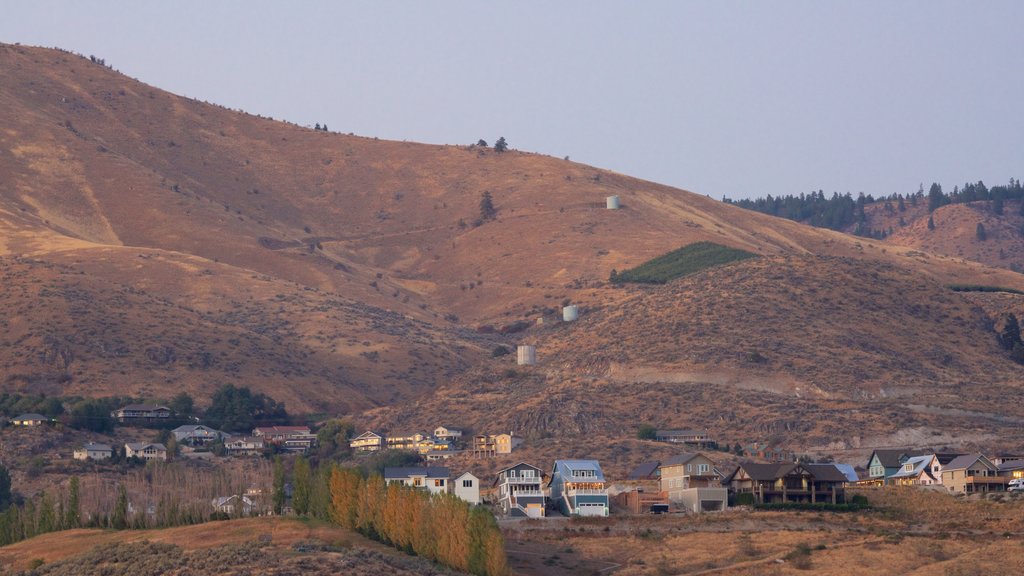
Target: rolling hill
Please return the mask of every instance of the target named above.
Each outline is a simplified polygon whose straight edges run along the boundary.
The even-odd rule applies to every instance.
[[[734,401],[734,416],[701,416],[739,427],[734,436],[775,433],[781,424],[749,422],[751,416],[805,409],[805,419],[838,415],[832,436],[862,425],[883,435],[910,424],[851,417],[850,406],[937,392],[936,406],[1015,414],[1013,406],[994,401],[989,385],[995,381],[1019,399],[1014,367],[1000,355],[985,314],[970,297],[945,290],[947,284],[982,284],[1024,289],[1024,277],[1009,270],[811,227],[731,206],[688,192],[557,158],[474,146],[413,144],[315,130],[169,94],[77,55],[56,50],[0,44],[0,260],[6,316],[0,350],[3,389],[87,394],[124,393],[163,399],[184,388],[202,400],[219,383],[242,384],[284,400],[292,411],[367,413],[362,419],[391,427],[449,418],[556,433],[612,435],[625,418],[655,420],[652,408],[671,396],[682,421],[689,403]],[[651,288],[609,286],[608,275],[695,242],[712,242],[761,257]],[[495,345],[537,342],[543,366],[505,378],[508,360],[488,358]],[[579,303],[586,312],[578,325],[534,325],[564,302]],[[483,219],[479,205],[485,191],[494,199],[495,217]],[[605,210],[608,194],[622,198],[621,210]],[[824,441],[830,432],[817,423],[813,442]],[[502,326],[526,330],[498,335]]]

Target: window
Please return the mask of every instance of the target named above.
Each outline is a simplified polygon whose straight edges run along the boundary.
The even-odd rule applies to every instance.
[[[707,464],[699,464],[698,467],[698,473],[705,473],[709,471],[709,465]]]
[[[904,465],[904,470],[907,472],[911,472],[914,470],[914,466],[912,463],[908,463]]]
[[[423,478],[418,477],[413,479],[413,485],[418,487],[423,485]]]
[[[462,487],[465,488],[472,488],[473,486],[473,481],[468,479],[462,481]]]
[[[533,470],[522,470],[520,475],[524,478],[533,478],[535,475],[535,471]]]
[[[692,472],[692,464],[687,464],[686,467],[686,471],[687,473]]]
[[[434,482],[434,486],[437,487],[444,487],[445,485],[445,480],[443,479],[435,479]]]

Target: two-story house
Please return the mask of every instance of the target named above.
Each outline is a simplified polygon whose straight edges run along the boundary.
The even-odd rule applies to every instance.
[[[475,456],[483,456],[485,457],[503,454],[511,454],[513,450],[522,443],[522,439],[516,437],[511,433],[506,434],[491,435],[483,434],[475,436],[473,442],[473,452]]]
[[[463,435],[463,430],[459,428],[451,426],[438,426],[433,433],[434,437],[441,440],[447,440],[453,442],[458,441]]]
[[[661,462],[660,473],[661,490],[666,493],[670,500],[681,504],[691,512],[716,511],[725,510],[728,505],[728,489],[721,487],[720,478],[711,459],[700,453],[677,455]]]
[[[380,451],[386,447],[384,436],[373,431],[367,430],[355,438],[350,441],[350,447],[357,452],[364,453]]]
[[[308,426],[271,426],[267,427],[258,427],[254,429],[252,436],[258,438],[262,438],[265,445],[275,445],[292,452],[306,452],[316,445],[316,435],[312,433]]]
[[[766,464],[743,462],[730,474],[722,479],[722,484],[728,486],[735,494],[752,494],[755,502],[760,503],[789,502],[829,502],[838,503],[844,499],[845,486],[848,480],[845,474],[833,465],[829,464],[813,465],[803,465],[796,463],[770,463]]]
[[[904,461],[900,470],[885,478],[885,484],[904,486],[926,486],[941,483],[941,468],[935,454],[910,457]]]
[[[597,460],[555,460],[549,485],[551,499],[565,515],[591,516],[608,516],[610,507],[608,495],[602,470]]]
[[[385,467],[384,472],[384,479],[387,484],[396,483],[406,486],[426,489],[432,494],[438,494],[447,493],[449,489],[450,472],[447,467]]]
[[[905,461],[911,457],[922,456],[932,453],[930,450],[925,450],[902,448],[895,449],[877,449],[872,452],[867,465],[868,475],[870,480],[877,484],[884,484],[886,478],[900,471]]]
[[[498,505],[504,515],[514,517],[542,518],[546,516],[545,501],[545,495],[542,487],[543,473],[541,469],[526,463],[519,464],[500,470],[497,474],[494,484],[497,488]]]
[[[212,500],[211,503],[215,511],[225,514],[232,515],[239,514],[245,516],[250,516],[255,508],[255,502],[247,496],[243,495],[233,495],[231,496],[219,497]]]
[[[984,493],[998,491],[1005,491],[1011,478],[1007,476],[999,474],[998,467],[982,454],[969,454],[958,457],[942,468],[942,483],[950,492],[964,494]]]
[[[451,492],[457,497],[471,504],[480,504],[481,502],[479,478],[469,472],[466,472],[451,481]]]
[[[397,433],[389,433],[386,437],[386,444],[388,449],[393,449],[406,450],[424,453],[432,449],[433,443],[431,437],[421,432],[401,432]]]

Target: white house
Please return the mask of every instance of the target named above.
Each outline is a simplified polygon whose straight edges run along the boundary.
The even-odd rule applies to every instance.
[[[162,444],[154,443],[125,443],[125,458],[138,457],[147,460],[158,460],[167,461],[167,450]]]
[[[451,473],[447,467],[386,467],[384,471],[384,478],[387,483],[399,483],[408,486],[427,489],[432,494],[447,493]]]
[[[479,479],[469,472],[465,472],[451,482],[451,489],[453,494],[457,497],[471,504],[481,504]]]
[[[112,458],[113,449],[110,445],[90,442],[73,451],[73,458],[77,460],[100,460]]]
[[[453,441],[462,437],[463,433],[461,429],[449,426],[439,426],[435,429],[433,434],[435,438],[445,440]]]
[[[211,503],[215,511],[231,515],[237,512],[243,515],[251,515],[255,502],[246,496],[232,495],[233,496],[220,497],[213,499]]]

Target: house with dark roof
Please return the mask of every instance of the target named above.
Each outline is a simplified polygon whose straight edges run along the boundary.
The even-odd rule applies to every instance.
[[[449,489],[450,471],[448,467],[385,467],[384,472],[384,479],[387,484],[396,483],[406,486],[426,489],[432,494],[447,493]]]
[[[73,451],[73,458],[77,460],[99,460],[110,459],[113,454],[113,447],[107,444],[90,442]]]
[[[1015,460],[1005,460],[997,465],[998,471],[1001,476],[1006,476],[1012,479],[1024,478],[1024,459],[1017,459]]]
[[[609,499],[602,470],[597,460],[555,460],[549,485],[551,501],[567,516],[608,516],[610,507]]]
[[[308,426],[266,426],[253,429],[252,437],[261,438],[265,445],[274,445],[291,452],[305,452],[316,446],[317,436],[313,434]]]
[[[982,454],[969,454],[958,457],[942,468],[942,484],[951,492],[961,494],[969,494],[1005,491],[1011,477],[999,475],[999,468]]]
[[[878,484],[884,484],[886,478],[900,471],[905,461],[910,457],[927,455],[933,452],[929,450],[925,450],[902,448],[895,449],[877,449],[872,452],[867,465],[868,474],[870,479]]]
[[[744,462],[722,480],[722,484],[727,486],[735,494],[752,494],[756,503],[795,502],[830,502],[837,503],[843,500],[847,479],[844,473],[831,464],[768,463],[764,464]]]
[[[352,440],[350,442],[350,447],[357,452],[363,453],[380,451],[385,448],[385,439],[384,435],[375,432],[371,430],[367,430]]]
[[[22,414],[10,420],[11,424],[15,426],[38,426],[51,421],[51,419],[40,414],[34,413],[25,413],[27,414]]]
[[[514,517],[542,518],[546,516],[545,495],[542,486],[544,473],[540,468],[522,462],[516,465],[499,470],[493,485],[497,487],[498,505],[504,515]]]
[[[642,463],[629,472],[626,479],[631,481],[660,480],[660,471],[661,461],[656,460]]]
[[[163,444],[155,443],[125,443],[125,458],[135,457],[147,460],[156,460],[167,461],[167,450]]]
[[[165,420],[170,418],[172,414],[170,408],[163,406],[144,404],[132,404],[123,407],[111,412],[111,417],[123,424],[139,423],[144,424]]]

